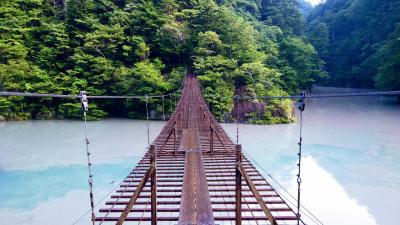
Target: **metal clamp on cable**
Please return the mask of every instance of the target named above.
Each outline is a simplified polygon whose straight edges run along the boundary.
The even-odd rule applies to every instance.
[[[88,111],[89,107],[88,108],[88,103],[87,92],[85,91],[80,91],[81,105],[83,111],[86,112]]]
[[[303,112],[305,108],[305,104],[306,92],[304,91],[300,94],[300,98],[298,100],[297,104],[297,108],[302,112]]]

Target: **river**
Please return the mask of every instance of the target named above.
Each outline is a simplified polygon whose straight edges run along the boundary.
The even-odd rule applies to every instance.
[[[394,98],[386,97],[352,97],[311,100],[307,102],[303,119],[302,202],[306,208],[325,224],[341,224],[364,225],[372,224],[393,225],[399,224],[397,215],[400,210],[400,107],[394,103]],[[89,208],[87,176],[87,166],[84,141],[84,124],[80,121],[27,121],[23,122],[0,122],[0,225],[29,225],[80,224],[89,224],[88,216],[81,217]],[[97,202],[109,192],[126,176],[129,170],[141,156],[147,144],[146,122],[126,119],[107,119],[88,124],[93,165],[95,201]],[[270,182],[284,194],[278,182],[296,197],[297,186],[296,179],[299,123],[283,125],[239,125],[239,141],[243,146],[245,152],[263,168],[262,172],[270,180],[269,173],[277,182]],[[150,135],[153,140],[163,126],[163,121],[150,121]],[[222,124],[234,141],[236,137],[236,124]]]

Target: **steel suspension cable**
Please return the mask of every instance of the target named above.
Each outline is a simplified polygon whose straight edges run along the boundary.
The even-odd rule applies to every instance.
[[[330,98],[345,97],[370,97],[391,96],[400,96],[400,90],[396,90],[398,91],[383,91],[363,92],[343,93],[344,94],[339,93],[335,94],[322,94],[308,95],[304,97],[307,99]],[[248,100],[255,99],[262,99],[266,100],[271,99],[289,99],[296,100],[303,97],[301,96],[303,95],[291,95],[283,96],[285,95],[280,96],[276,95],[278,96],[239,96],[240,99]],[[238,96],[223,96],[223,98],[230,99],[234,98],[234,99]],[[217,95],[210,94],[210,96],[215,96]]]
[[[344,97],[381,96],[400,96],[400,90],[395,91],[388,91],[366,92],[359,92],[339,94],[327,94],[307,95],[305,99],[324,98]],[[30,97],[42,97],[63,98],[67,98],[78,99],[81,97],[78,95],[54,94],[29,93],[23,92],[19,92],[3,91],[0,92],[0,96],[9,97],[13,96]],[[292,100],[298,99],[302,96],[300,95],[289,95],[285,96],[241,96],[240,99],[294,99]],[[92,96],[88,95],[87,98],[90,99],[140,99],[144,97],[139,95],[131,96],[127,95],[123,96],[109,96],[105,95],[99,96],[94,95]],[[148,98],[161,98],[173,94],[175,98],[175,106],[176,104],[176,95],[180,89],[175,91],[168,94],[158,95],[148,95]],[[235,96],[223,96],[223,98],[229,99],[237,97]],[[209,94],[211,96],[215,96],[217,95]]]
[[[175,109],[177,105],[177,97],[178,96],[174,95],[175,103]]]
[[[80,99],[81,97],[80,95],[68,94],[64,94],[42,93],[26,92],[10,91],[0,91],[0,96],[9,97],[15,96],[28,97],[42,97],[61,98],[65,98]],[[119,96],[105,95],[92,95],[94,96],[87,95],[87,91],[86,94],[88,99],[140,99],[144,97],[146,95],[123,95]],[[149,98],[162,98],[169,95],[175,94],[180,91],[183,87],[184,79],[183,79],[179,88],[172,92],[166,94],[156,95],[148,95]]]
[[[66,98],[79,99],[80,97],[79,95],[75,95],[55,94],[47,94],[35,93],[15,92],[10,92],[2,91],[4,92],[0,92],[0,96],[11,97],[11,96],[32,97],[41,97],[62,98]],[[144,97],[145,96],[134,95],[136,96],[128,96],[130,95],[124,96],[119,96],[95,95],[89,96],[91,95],[87,95],[88,100],[89,99],[140,99]],[[148,98],[163,98],[161,97],[166,96],[169,94],[165,94],[163,95],[148,95]]]
[[[298,187],[297,194],[297,218],[298,216],[297,224],[299,225],[300,223],[300,216],[301,218],[300,211],[300,206],[301,188],[300,190],[302,180],[301,177],[301,167],[302,147],[302,136],[303,116],[303,112],[305,108],[305,101],[306,95],[304,90],[301,96],[302,96],[298,101],[298,108],[300,112],[300,125],[299,140],[298,144],[299,148],[298,155],[298,165],[297,163],[298,168],[297,181]]]
[[[148,103],[148,97],[146,94],[145,98],[145,102],[146,114],[146,119],[147,133],[147,137],[148,147],[150,144],[150,133],[149,118]]]
[[[236,115],[237,113],[236,118],[236,144],[240,143],[239,142],[239,115],[240,117],[239,108],[239,102],[240,96],[236,95]]]
[[[162,107],[163,121],[165,122],[166,119],[165,114],[165,103],[164,94],[162,97]]]
[[[220,95],[220,122],[224,121],[223,120],[223,102],[222,95]]]
[[[108,190],[103,191],[102,195],[101,193],[102,198],[96,202],[94,206],[96,207],[108,197],[123,183],[124,183],[124,179],[121,180],[123,181],[121,181],[114,186],[110,188],[108,188]],[[114,184],[117,179],[121,179],[121,178],[131,167],[131,165],[129,165],[116,177],[118,178],[114,179],[113,180],[110,184],[110,185]],[[77,224],[82,218],[88,214],[91,210],[90,209],[87,211],[74,221],[73,225]],[[111,209],[113,208],[112,206]],[[133,169],[132,171],[134,171]],[[101,225],[101,222],[100,223]]]
[[[88,180],[90,195],[91,216],[92,224],[95,225],[95,221],[94,202],[93,189],[93,185],[92,164],[90,158],[91,152],[90,154],[89,145],[90,143],[88,138],[87,119],[87,112],[89,109],[87,96],[85,91],[80,91],[81,104],[84,118],[85,136],[86,152],[87,156],[88,172]]]

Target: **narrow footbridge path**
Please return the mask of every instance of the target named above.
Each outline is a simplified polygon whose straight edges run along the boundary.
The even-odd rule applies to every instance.
[[[197,79],[189,75],[185,77],[183,93],[175,111],[158,136],[143,157],[111,197],[99,211],[94,219],[95,224],[177,224],[182,225],[197,224],[201,225],[222,224],[296,224],[301,223],[296,214],[263,177],[241,151],[241,145],[235,145],[210,112],[202,96]]]

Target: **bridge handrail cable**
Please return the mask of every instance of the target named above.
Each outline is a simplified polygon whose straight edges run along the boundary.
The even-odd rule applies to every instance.
[[[357,97],[366,96],[364,97],[373,96],[400,96],[400,90],[396,91],[390,91],[368,92],[359,92],[339,94],[319,94],[315,95],[311,94],[305,96],[306,99],[329,98],[338,97]],[[78,95],[58,94],[48,94],[28,92],[19,92],[1,91],[0,96],[7,97],[15,96],[28,97],[41,97],[64,98],[74,98],[78,99],[82,97]],[[249,99],[298,99],[303,97],[302,95],[275,96],[224,96],[218,95],[208,94],[208,96],[216,96],[227,99],[231,98]],[[133,96],[126,95],[122,96],[94,95],[87,95],[87,98],[92,99],[142,99],[146,98],[146,95],[131,95]],[[170,96],[177,93],[180,89],[175,91],[167,94],[159,95],[147,95],[148,98],[161,98],[165,97]]]

